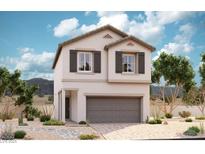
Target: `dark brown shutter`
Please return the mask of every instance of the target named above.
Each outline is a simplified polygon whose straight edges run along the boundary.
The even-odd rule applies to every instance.
[[[139,52],[138,55],[138,73],[140,74],[144,74],[145,72],[145,56],[144,52]]]
[[[70,72],[77,72],[77,51],[75,50],[70,50]]]
[[[94,51],[94,73],[101,73],[101,52],[99,51]]]
[[[115,62],[116,66],[116,73],[122,73],[122,52],[120,51],[116,51],[115,57],[116,55],[115,59],[116,57],[116,64]]]

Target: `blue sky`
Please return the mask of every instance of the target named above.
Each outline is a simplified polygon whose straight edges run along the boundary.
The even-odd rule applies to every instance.
[[[6,66],[11,72],[15,69],[20,69],[22,72],[22,79],[28,79],[36,77],[40,77],[49,79],[53,79],[53,72],[51,68],[58,43],[62,42],[78,35],[106,24],[110,24],[124,31],[152,44],[152,45],[156,47],[156,51],[152,53],[152,59],[155,60],[162,51],[179,55],[187,56],[190,60],[196,72],[196,82],[199,82],[198,67],[200,64],[200,53],[205,50],[205,12],[0,12],[0,66]]]

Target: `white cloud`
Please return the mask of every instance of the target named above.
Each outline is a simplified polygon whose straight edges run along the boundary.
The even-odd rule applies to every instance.
[[[124,12],[122,11],[98,11],[97,14],[98,17],[102,17],[106,16],[107,17],[116,15],[120,14],[124,14]]]
[[[79,25],[79,23],[78,19],[74,18],[72,18],[63,20],[55,27],[54,27],[53,31],[54,29],[54,36],[59,37],[67,36],[71,36],[75,34],[76,30]]]
[[[22,78],[24,79],[28,79],[32,78],[39,77],[50,79],[52,79],[53,78],[52,65],[55,53],[54,52],[50,52],[44,51],[41,53],[36,53],[34,49],[26,47],[27,48],[17,48],[20,50],[20,54],[21,54],[19,58],[15,57],[1,57],[0,59],[0,63],[4,64],[0,66],[4,66],[8,68],[12,71],[15,69],[18,69],[22,71]]]
[[[172,42],[165,44],[163,48],[158,51],[156,56],[152,59],[155,60],[156,60],[162,52],[169,53],[174,53],[178,54],[184,52],[191,52],[194,48],[192,43],[191,42],[192,36],[194,35],[195,31],[194,27],[189,23],[187,24],[181,25],[179,28],[179,34],[177,34],[174,38]]]
[[[83,33],[93,30],[97,28],[97,26],[93,24],[92,25],[88,25],[88,26],[84,24],[80,27],[80,31]]]
[[[79,27],[78,21],[75,17],[75,23],[73,27],[69,29],[70,25],[69,24],[65,24],[62,20],[60,23],[57,27],[62,27],[59,33],[54,33],[55,36],[60,37],[67,35],[73,36],[74,35],[87,32],[101,26],[108,24],[112,25],[119,29],[128,33],[129,34],[134,35],[150,43],[155,44],[157,43],[163,38],[166,25],[171,23],[175,23],[187,17],[189,17],[195,13],[191,12],[146,12],[142,15],[143,14],[140,14],[136,17],[132,19],[129,19],[128,15],[124,12],[108,11],[109,12],[103,11],[98,11],[96,15],[100,18],[96,24],[86,25],[84,24]],[[86,13],[84,14],[88,14],[90,13]]]
[[[35,50],[33,48],[25,47],[23,48],[17,48],[18,51],[19,49],[20,53],[24,53],[33,52]]]

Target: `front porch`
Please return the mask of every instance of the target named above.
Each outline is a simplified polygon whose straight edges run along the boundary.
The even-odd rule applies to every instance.
[[[85,107],[86,101],[86,97],[81,94],[80,94],[78,89],[62,89],[62,90],[58,92],[58,105],[56,106],[57,110],[56,108],[57,113],[55,114],[55,118],[57,118],[57,119],[65,122],[67,121],[71,121],[78,122],[84,120],[82,121],[86,121],[86,115],[85,111],[86,105]],[[80,99],[81,101],[78,100]]]

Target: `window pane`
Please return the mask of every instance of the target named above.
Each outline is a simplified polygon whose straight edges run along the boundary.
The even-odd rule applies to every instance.
[[[129,64],[128,67],[129,65],[128,69],[128,72],[134,72],[134,56],[129,56],[128,60]]]
[[[82,71],[85,69],[84,62],[84,55],[85,54],[81,53],[79,55],[79,70]]]
[[[123,57],[123,72],[134,72],[135,66],[135,56],[133,55],[128,54],[124,54]]]
[[[91,54],[87,53],[85,55],[85,69],[86,71],[90,71],[91,69]]]
[[[125,54],[123,57],[123,72],[127,72],[127,66],[128,68],[127,60],[127,56]]]

